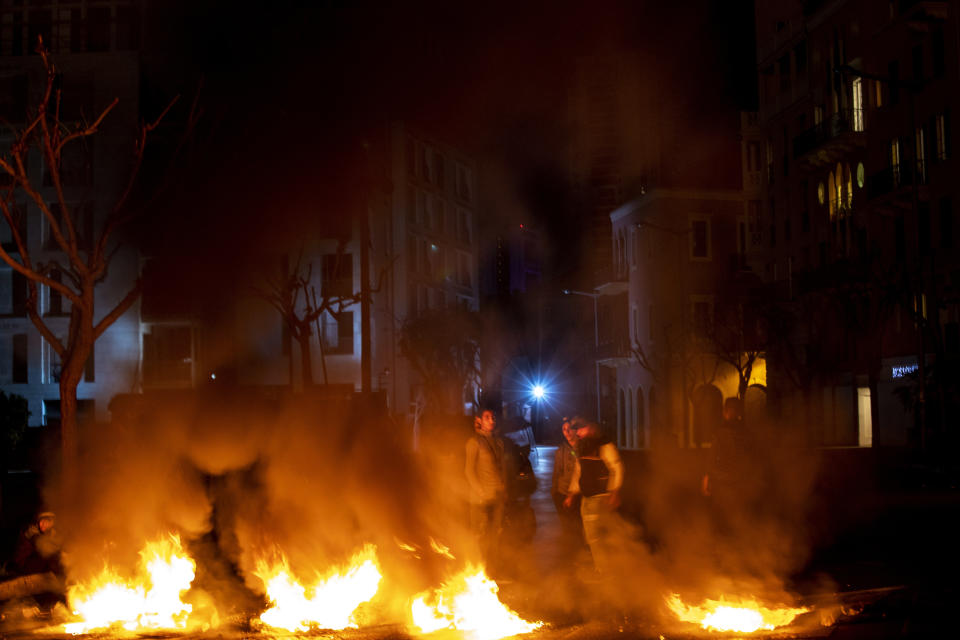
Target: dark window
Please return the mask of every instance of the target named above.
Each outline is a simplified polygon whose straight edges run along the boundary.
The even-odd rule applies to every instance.
[[[940,199],[939,227],[940,247],[944,249],[953,249],[954,224],[952,210],[952,203],[950,197],[945,197]]]
[[[789,89],[791,80],[790,73],[790,55],[787,53],[780,57],[778,61],[779,87],[781,91],[785,91]]]
[[[26,119],[27,105],[27,75],[14,75],[12,76],[0,76],[0,117],[3,121],[15,123],[22,122]]]
[[[28,383],[28,338],[27,334],[13,334],[13,346],[12,383]]]
[[[913,81],[918,84],[922,82],[923,78],[923,46],[918,44],[912,47],[911,54]]]
[[[350,354],[354,352],[353,312],[345,311],[337,314],[335,318],[331,316],[325,315],[323,328],[324,350],[326,354]]]
[[[436,184],[440,187],[441,191],[445,188],[445,166],[446,160],[442,155],[434,154],[434,160],[435,178]]]
[[[110,50],[110,33],[111,19],[109,7],[91,7],[87,9],[87,50],[93,52],[103,52]]]
[[[933,29],[931,37],[932,57],[932,75],[935,77],[942,77],[945,70],[945,45],[943,28],[939,26]]]
[[[893,60],[888,65],[888,77],[890,78],[889,105],[894,105],[898,104],[900,91],[899,86],[899,60]]]
[[[141,24],[139,6],[118,6],[116,10],[116,20],[117,50],[136,50],[140,48],[141,30]]]
[[[49,294],[48,315],[59,316],[64,314],[63,298],[61,292],[51,287],[49,289]],[[53,271],[50,275],[51,279],[57,282],[62,282],[60,271]]]
[[[905,242],[905,228],[904,221],[902,216],[898,216],[894,221],[895,254],[898,261],[903,261],[905,258],[906,249]]]
[[[11,43],[12,55],[23,55],[24,51],[23,33],[22,14],[16,11],[13,15],[12,38]]]
[[[960,350],[960,325],[956,322],[949,322],[944,325],[944,332],[945,350],[948,354],[957,355]]]
[[[84,45],[86,30],[86,25],[82,17],[82,10],[79,8],[73,8],[70,14],[71,18],[70,27],[70,50],[75,53],[84,51]]]
[[[921,202],[918,208],[918,248],[921,253],[927,253],[930,249],[930,234],[931,230],[930,209],[929,204]]]
[[[692,222],[691,237],[691,257],[696,258],[709,258],[709,226],[707,220],[695,220]]]
[[[188,385],[192,383],[193,349],[192,329],[188,326],[166,326],[154,325],[149,333],[143,333],[143,379],[145,385],[174,386]]]
[[[44,48],[49,50],[52,45],[51,33],[52,31],[52,14],[50,10],[31,10],[28,15],[28,34],[27,51],[31,54],[37,54],[39,43],[39,39],[42,38]]]
[[[321,293],[324,298],[346,298],[353,295],[353,267],[352,254],[346,253],[324,255],[322,265],[322,280]]]
[[[799,77],[805,75],[807,70],[807,44],[804,40],[794,47],[794,54],[796,74]]]
[[[84,371],[84,382],[95,382],[95,349],[91,347],[91,351],[86,361]]]

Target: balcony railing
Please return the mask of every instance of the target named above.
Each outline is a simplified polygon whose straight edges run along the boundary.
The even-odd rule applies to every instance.
[[[834,114],[825,120],[795,137],[793,141],[793,158],[799,158],[821,147],[827,143],[845,134],[863,132],[863,115],[862,110],[844,109]]]
[[[912,174],[909,170],[909,168],[902,165],[892,165],[870,176],[867,183],[867,196],[871,199],[883,196],[891,193],[903,187],[908,187],[912,185]]]

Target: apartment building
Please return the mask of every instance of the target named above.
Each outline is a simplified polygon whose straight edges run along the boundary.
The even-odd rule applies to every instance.
[[[770,366],[770,387],[783,415],[799,416],[810,426],[812,442],[825,446],[920,445],[932,434],[942,434],[944,414],[952,409],[937,380],[958,354],[956,229],[954,211],[957,196],[955,136],[951,121],[958,99],[957,1],[809,1],[794,3],[756,3],[756,19],[764,175],[759,210],[761,247],[750,254],[759,274],[798,321]],[[927,402],[901,402],[899,389],[915,399],[926,396]]]
[[[60,119],[66,123],[93,119],[115,98],[119,101],[97,134],[65,148],[62,171],[65,200],[82,214],[82,236],[92,237],[123,189],[130,166],[116,159],[127,157],[139,118],[139,60],[141,17],[139,1],[1,3],[0,12],[0,141],[11,141],[12,131],[26,122],[28,110],[38,104],[46,87],[46,74],[36,48],[40,36],[59,69],[55,82],[61,96]],[[0,388],[27,397],[32,425],[59,425],[59,359],[26,316],[26,281],[5,264],[0,264]],[[82,418],[107,420],[109,400],[115,395],[138,388],[140,359],[139,308],[136,304],[100,337],[77,390]],[[125,246],[115,255],[107,278],[97,287],[95,303],[99,318],[117,303],[133,284],[139,267],[137,251]],[[56,261],[60,257],[41,212],[24,198],[22,205],[28,249],[34,263]],[[39,304],[41,314],[53,332],[65,337],[70,317],[70,303],[54,291],[41,287]],[[39,154],[30,154],[28,172],[50,202],[56,199]],[[9,228],[3,223],[0,228],[5,248],[14,249]]]

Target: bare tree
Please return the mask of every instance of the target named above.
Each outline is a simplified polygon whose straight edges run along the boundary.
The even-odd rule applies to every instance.
[[[405,357],[421,378],[427,403],[438,413],[457,414],[462,410],[463,393],[469,386],[478,384],[480,379],[479,345],[481,329],[479,314],[458,307],[432,311],[408,320],[403,326],[400,341],[400,347]]]
[[[129,175],[124,187],[102,220],[85,220],[85,212],[65,196],[62,169],[65,150],[98,133],[105,119],[119,102],[116,98],[91,121],[69,122],[60,120],[60,92],[56,87],[57,70],[41,43],[39,49],[46,73],[45,89],[38,104],[28,115],[26,124],[14,133],[8,152],[0,157],[0,175],[5,175],[8,186],[0,190],[0,208],[12,238],[12,248],[0,247],[0,259],[25,278],[27,287],[26,313],[61,362],[59,385],[61,408],[62,468],[64,487],[73,486],[77,466],[78,444],[77,388],[97,339],[134,304],[141,291],[141,281],[135,274],[125,295],[103,315],[98,315],[95,306],[95,290],[105,278],[118,246],[115,236],[118,229],[132,218],[136,209],[131,203],[131,196],[142,161],[148,133],[156,128],[177,99],[170,103],[154,122],[140,122],[129,162]],[[60,255],[47,261],[35,260],[25,239],[25,212],[17,203],[22,196],[39,211],[49,230],[52,244]],[[65,338],[58,337],[40,314],[38,285],[44,285],[70,302],[69,330]],[[45,176],[42,183],[28,170],[28,155],[32,148],[41,154]]]
[[[264,270],[261,274],[263,285],[253,287],[254,294],[268,303],[279,313],[299,346],[301,363],[301,377],[304,388],[314,386],[311,338],[315,331],[319,341],[324,385],[328,384],[324,346],[324,338],[320,322],[325,312],[337,321],[348,307],[359,303],[365,294],[361,291],[344,292],[322,284],[319,296],[313,281],[313,264],[303,264],[302,248],[292,268],[285,264],[272,270]],[[352,262],[349,254],[345,254],[346,242],[341,240],[338,245],[334,259],[334,271],[346,270],[352,274]],[[386,272],[386,268],[380,273],[377,285],[368,291],[368,295],[379,291]]]

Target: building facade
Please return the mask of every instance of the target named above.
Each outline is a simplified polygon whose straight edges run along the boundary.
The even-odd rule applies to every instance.
[[[136,135],[139,112],[139,60],[141,18],[139,2],[120,1],[78,2],[65,5],[52,2],[24,3],[3,2],[0,8],[0,115],[5,126],[0,131],[0,141],[10,143],[12,131],[26,122],[28,109],[35,109],[46,89],[47,75],[36,49],[40,36],[59,69],[54,86],[60,91],[60,120],[68,124],[92,120],[115,99],[119,100],[96,134],[65,147],[61,170],[65,199],[83,225],[82,236],[93,238],[123,190],[130,164],[115,160],[129,157],[130,142]],[[59,359],[25,314],[26,282],[5,263],[0,264],[0,388],[27,397],[32,426],[59,424]],[[139,387],[139,306],[135,304],[98,339],[77,392],[82,419],[107,420],[110,398]],[[137,251],[125,246],[114,255],[107,278],[96,287],[95,306],[99,320],[133,287],[139,268]],[[63,262],[42,212],[24,197],[21,203],[28,250],[33,263]],[[41,316],[56,335],[65,337],[69,327],[70,303],[55,291],[41,285],[38,299]],[[28,173],[49,202],[56,203],[55,190],[45,176],[40,153],[30,153]],[[5,248],[15,250],[9,228],[4,221],[0,227]]]
[[[957,2],[822,1],[756,4],[756,19],[764,173],[759,204],[761,247],[749,256],[774,296],[793,317],[788,337],[771,358],[770,385],[782,415],[803,416],[814,443],[827,446],[853,446],[922,444],[933,433],[944,434],[944,415],[949,411],[944,374],[958,350],[957,262],[955,136],[951,122],[958,98]],[[914,398],[905,403],[898,395]]]

